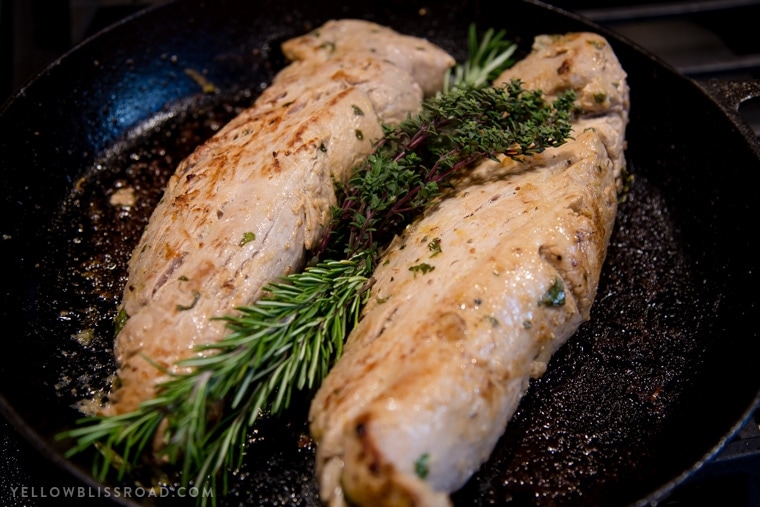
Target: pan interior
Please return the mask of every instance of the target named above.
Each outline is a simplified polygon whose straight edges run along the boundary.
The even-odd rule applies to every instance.
[[[759,389],[750,361],[759,341],[748,320],[757,306],[749,231],[736,218],[756,215],[757,207],[742,180],[760,164],[719,108],[691,84],[622,42],[610,38],[629,75],[633,98],[627,163],[634,178],[619,211],[592,318],[553,359],[545,376],[534,382],[488,463],[453,498],[456,505],[622,505],[633,503],[682,473],[710,451],[744,412]],[[475,2],[430,8],[412,3],[379,8],[324,4],[318,12],[299,5],[280,18],[275,15],[294,6],[267,4],[264,11],[280,21],[261,29],[260,12],[223,2],[214,10],[199,2],[178,2],[135,19],[161,44],[159,25],[166,14],[192,24],[192,36],[218,41],[196,57],[221,73],[217,95],[183,91],[158,110],[145,113],[112,139],[104,134],[102,148],[60,157],[60,147],[77,133],[51,135],[59,145],[43,148],[23,136],[40,127],[22,116],[26,98],[19,98],[3,115],[3,128],[15,122],[18,133],[3,146],[35,147],[34,156],[23,153],[2,160],[9,189],[30,194],[22,199],[4,201],[5,217],[19,217],[11,244],[17,251],[4,306],[6,323],[24,314],[29,326],[10,340],[0,371],[5,398],[43,440],[62,451],[66,443],[53,443],[52,436],[81,416],[74,405],[102,393],[115,369],[112,354],[113,319],[125,280],[127,260],[169,176],[181,159],[255,98],[263,82],[284,63],[274,47],[287,36],[298,34],[330,17],[356,15],[388,24],[402,31],[431,38],[461,59],[470,20],[485,28],[498,18],[526,52],[533,34],[589,28],[582,22],[536,4],[516,4],[500,17],[492,17]],[[282,419],[262,418],[250,437],[246,462],[231,478],[230,495],[219,504],[317,505],[313,444],[308,437],[306,414],[310,392],[303,396]],[[124,39],[128,24],[103,36]],[[99,103],[84,100],[79,106],[97,110]],[[75,465],[87,469],[87,454],[74,461]],[[183,37],[166,37],[172,44]]]

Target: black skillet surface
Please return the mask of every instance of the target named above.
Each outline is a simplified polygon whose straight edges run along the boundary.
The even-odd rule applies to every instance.
[[[757,405],[760,382],[756,364],[760,342],[754,320],[758,299],[753,219],[758,212],[750,177],[760,169],[760,152],[732,116],[699,87],[625,41],[567,13],[537,3],[421,2],[306,3],[288,0],[251,2],[173,2],[122,22],[72,51],[19,91],[0,111],[0,168],[2,176],[2,247],[6,268],[2,294],[3,353],[0,359],[0,406],[6,416],[33,445],[89,487],[87,455],[68,462],[60,457],[68,443],[54,441],[53,434],[71,426],[79,414],[72,405],[104,387],[114,366],[111,354],[112,319],[124,279],[126,260],[168,176],[182,157],[252,100],[284,63],[278,43],[336,17],[362,17],[432,40],[463,59],[468,24],[506,29],[526,52],[534,34],[592,29],[606,34],[628,73],[632,94],[628,158],[635,180],[619,214],[592,318],[554,358],[545,376],[533,384],[490,460],[454,498],[455,505],[625,505],[651,503],[663,497],[721,448]],[[262,421],[251,439],[247,461],[231,482],[231,492],[219,505],[317,505],[312,446],[306,437],[307,394],[284,419]],[[138,205],[126,210],[110,202],[115,191],[135,187]],[[170,498],[129,500],[160,504],[193,503],[170,488]],[[215,94],[202,93],[200,76],[217,87]]]

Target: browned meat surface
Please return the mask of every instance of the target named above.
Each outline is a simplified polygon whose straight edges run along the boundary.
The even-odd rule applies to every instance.
[[[331,21],[309,34],[291,40],[283,44],[283,51],[287,57],[293,60],[306,60],[325,61],[349,53],[360,52],[372,54],[375,59],[389,61],[401,69],[409,73],[422,88],[425,95],[431,95],[440,90],[443,84],[445,75],[441,70],[452,66],[454,62],[449,55],[434,47],[426,40],[414,37],[401,35],[389,28],[359,20],[350,20]]]

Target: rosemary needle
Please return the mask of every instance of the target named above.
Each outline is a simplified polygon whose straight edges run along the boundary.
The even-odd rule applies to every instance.
[[[569,134],[574,93],[570,92],[548,105],[539,91],[525,91],[518,80],[499,88],[487,87],[494,75],[510,65],[515,46],[504,39],[504,32],[487,31],[478,44],[474,25],[469,32],[470,49],[468,62],[455,68],[443,91],[424,103],[422,112],[394,127],[383,126],[384,135],[371,155],[344,187],[338,188],[341,206],[333,210],[333,220],[307,268],[266,286],[266,296],[232,316],[222,317],[231,332],[219,342],[198,347],[199,354],[178,364],[190,373],[172,373],[169,380],[157,386],[157,396],[124,415],[83,418],[78,426],[57,436],[75,440],[66,457],[96,446],[93,475],[103,481],[114,467],[120,481],[154,452],[154,461],[179,468],[183,483],[216,489],[221,471],[241,466],[247,433],[264,410],[276,416],[288,407],[294,392],[316,388],[342,352],[344,339],[358,320],[369,295],[371,275],[383,244],[439,195],[449,176],[479,160],[505,154],[516,159],[563,143]],[[156,435],[163,439],[154,451]]]

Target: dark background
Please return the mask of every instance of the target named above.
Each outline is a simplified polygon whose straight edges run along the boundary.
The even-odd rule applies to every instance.
[[[697,80],[712,79],[743,80],[760,78],[760,38],[750,24],[760,18],[760,1],[747,0],[695,1],[674,0],[669,2],[653,0],[644,5],[631,1],[580,0],[576,1],[555,0],[555,5],[584,15],[619,32],[635,43],[657,55],[683,73]],[[0,0],[0,102],[5,102],[41,70],[82,41],[109,25],[161,1],[155,0]],[[706,505],[746,507],[760,507],[760,432],[757,414],[742,432],[711,465],[706,467],[661,504],[669,507]],[[15,487],[44,488],[82,485],[41,455],[4,419],[0,417],[0,506],[55,505],[57,501],[41,498],[21,498],[13,493]],[[741,112],[754,131],[760,135],[760,101],[755,99],[742,107]]]
[[[554,0],[547,2],[579,14],[613,29],[660,57],[683,73],[698,80],[711,78],[740,80],[760,78],[760,38],[753,27],[753,21],[760,19],[760,0],[652,0],[642,3],[632,0]],[[4,101],[38,72],[81,41],[109,25],[152,5],[161,3],[166,0],[0,0],[0,102]],[[756,100],[744,106],[742,112],[755,131],[760,135],[760,101]]]

